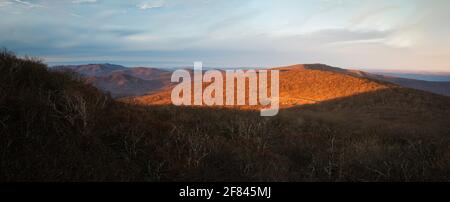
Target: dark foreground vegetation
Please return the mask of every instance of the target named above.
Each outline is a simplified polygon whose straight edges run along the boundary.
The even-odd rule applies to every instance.
[[[283,110],[278,116],[270,118],[259,117],[259,112],[218,109],[182,108],[169,106],[145,107],[119,103],[91,86],[87,85],[74,74],[49,71],[45,65],[33,59],[19,59],[11,53],[4,51],[0,53],[0,181],[450,181],[450,103],[449,98],[408,89],[396,88],[327,102],[319,104]]]

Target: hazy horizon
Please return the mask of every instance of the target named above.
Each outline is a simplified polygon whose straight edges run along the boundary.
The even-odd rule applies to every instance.
[[[255,67],[282,66],[303,63],[320,63],[350,69],[420,72],[450,72],[450,28],[443,19],[450,19],[450,4],[444,0],[396,0],[392,1],[312,0],[297,1],[291,0],[272,1],[268,0],[229,1],[215,0],[134,0],[128,1],[74,0],[51,1],[47,0],[0,0],[1,31],[0,46],[10,49],[20,55],[36,56],[44,59],[49,65],[68,64],[109,63],[130,66],[168,67],[188,65],[195,61],[203,61],[205,65],[215,67]]]
[[[184,68],[193,68],[193,64],[181,63],[178,65],[148,65],[136,63],[127,63],[117,62],[117,63],[105,61],[99,61],[77,62],[55,63],[49,63],[44,61],[49,67],[66,66],[76,66],[89,65],[106,64],[119,65],[128,68],[135,68],[139,67],[150,68],[169,69]],[[387,68],[383,69],[381,68],[375,69],[376,68],[353,67],[347,67],[347,68],[335,66],[327,64],[324,64],[330,66],[335,67],[352,70],[357,70],[374,73],[381,73],[404,74],[414,74],[435,75],[439,76],[443,75],[447,76],[450,75],[450,70],[446,71],[437,71],[417,70],[413,70],[391,69]],[[294,63],[296,64],[291,64],[276,66],[215,66],[204,66],[204,68],[230,69],[235,68],[245,69],[264,68],[272,68],[289,66],[307,64],[322,64],[324,63]]]

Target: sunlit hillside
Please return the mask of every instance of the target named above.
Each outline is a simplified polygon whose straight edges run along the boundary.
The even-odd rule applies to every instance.
[[[290,107],[305,104],[312,104],[334,99],[390,88],[394,88],[398,87],[393,84],[359,76],[345,70],[319,64],[311,65],[296,65],[287,67],[273,68],[280,71],[280,104],[282,108]],[[167,105],[171,104],[170,96],[172,88],[169,88],[147,95],[121,99],[127,102],[132,102],[143,105]],[[246,98],[248,104],[248,79],[247,82],[247,91]],[[247,106],[240,106],[240,108],[252,108]],[[270,79],[268,84],[269,88],[270,86]],[[209,84],[204,84],[205,88]],[[227,84],[224,80],[224,86]],[[270,88],[268,92],[270,95]]]

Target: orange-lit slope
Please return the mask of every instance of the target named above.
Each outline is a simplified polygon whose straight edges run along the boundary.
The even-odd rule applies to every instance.
[[[394,85],[360,77],[346,70],[323,65],[293,65],[293,66],[274,68],[274,70],[280,70],[280,105],[283,107],[289,107],[301,104],[309,104],[365,93],[395,87]],[[165,90],[159,91],[149,95],[135,97],[124,99],[122,101],[138,103],[144,105],[162,105],[171,104],[170,96],[172,87]]]

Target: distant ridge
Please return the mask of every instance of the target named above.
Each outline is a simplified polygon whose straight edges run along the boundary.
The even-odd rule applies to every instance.
[[[126,70],[127,68],[123,66],[106,63],[104,64],[97,64],[77,65],[56,66],[53,67],[53,69],[60,70],[72,70],[84,76],[105,76],[113,71],[122,70]]]
[[[104,64],[70,65],[52,67],[56,70],[70,70],[78,73],[86,78],[88,82],[102,90],[109,93],[116,98],[132,96],[144,96],[150,94],[159,94],[158,97],[162,98],[168,93],[163,91],[171,88],[170,80],[171,74],[177,68],[162,69],[158,68],[138,67],[129,68],[119,65],[106,63]],[[356,82],[355,77],[373,83],[377,83],[383,85],[394,84],[404,87],[416,89],[443,95],[450,96],[450,82],[434,82],[380,75],[363,71],[339,68],[318,63],[316,64],[299,64],[274,68],[282,71],[283,78],[296,80],[298,79],[286,74],[288,71],[303,79],[298,80],[305,85],[305,82],[321,84],[319,90],[328,89],[333,85],[337,86],[336,91],[337,95],[333,96],[332,90],[327,90],[323,98],[332,98],[341,95],[345,95],[353,91],[358,93],[361,89],[355,90],[350,83],[345,84],[350,87],[344,91],[344,89],[340,89],[341,84],[333,82],[340,80],[336,76],[351,78]],[[302,102],[322,101],[321,97],[316,95],[308,97],[288,96],[284,102],[294,104],[296,99]],[[324,76],[325,81],[334,78],[328,83],[330,86],[323,85],[324,82],[319,75]],[[152,100],[157,103],[166,103],[162,100],[156,100],[147,96],[147,98]],[[308,88],[302,87],[304,92],[308,91]],[[316,71],[317,75],[311,74]],[[301,95],[299,91],[295,93]]]
[[[170,78],[171,72],[166,70],[142,67],[128,68],[123,66],[106,63],[106,64],[71,65],[67,66],[56,66],[52,69],[59,71],[65,71],[67,70],[76,72],[85,77],[86,82],[93,85],[102,90],[109,93],[113,97],[115,98],[131,96],[142,95],[154,92],[154,91],[161,90],[170,85]]]

